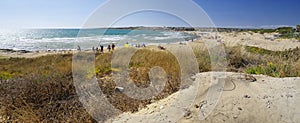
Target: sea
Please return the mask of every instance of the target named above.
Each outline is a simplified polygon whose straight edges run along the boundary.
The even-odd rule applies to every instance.
[[[22,29],[18,30],[0,30],[0,49],[25,50],[29,51],[52,50],[69,50],[76,49],[79,45],[83,49],[90,49],[93,47],[98,47],[101,45],[107,46],[113,43],[117,46],[124,46],[124,44],[128,42],[131,46],[142,45],[142,44],[149,45],[155,45],[172,43],[186,41],[198,38],[197,36],[187,33],[183,32],[166,30],[153,30],[119,29]]]

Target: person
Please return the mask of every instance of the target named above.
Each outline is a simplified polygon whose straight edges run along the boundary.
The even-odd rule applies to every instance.
[[[111,50],[111,46],[109,44],[107,48],[110,53]]]
[[[100,52],[99,51],[99,48],[97,46],[96,48],[96,53]]]
[[[103,53],[104,47],[103,45],[100,45],[100,52]]]
[[[78,44],[77,49],[79,51],[81,51],[81,48]]]
[[[92,50],[95,54],[95,47],[93,45]]]
[[[140,48],[141,47],[140,44],[137,44],[137,47]]]
[[[157,47],[162,50],[165,50],[166,48],[160,45]]]
[[[129,48],[129,46],[128,42],[126,42],[125,47],[125,48]]]
[[[115,44],[113,42],[112,44],[112,50],[116,49],[115,48]]]
[[[145,42],[144,44],[143,42],[142,47],[146,47]]]

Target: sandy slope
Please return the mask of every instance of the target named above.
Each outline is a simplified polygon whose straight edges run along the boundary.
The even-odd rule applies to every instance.
[[[124,122],[130,123],[141,122],[163,122],[161,123],[170,122],[176,122],[187,123],[202,122],[206,123],[221,122],[231,123],[233,122],[254,123],[258,122],[273,123],[285,122],[292,123],[300,122],[300,78],[274,78],[260,75],[254,76],[257,80],[256,83],[246,79],[245,75],[237,73],[226,73],[227,77],[224,88],[216,106],[213,110],[203,121],[198,118],[209,109],[206,108],[208,107],[206,95],[211,83],[211,79],[210,75],[215,73],[210,72],[206,73],[201,73],[196,75],[196,81],[199,85],[197,90],[196,84],[187,89],[182,90],[172,95],[167,98],[151,104],[135,114],[125,113],[112,120],[119,123]],[[184,97],[192,97],[195,93],[198,94],[192,105],[187,105],[182,107],[181,103],[188,104]],[[179,110],[173,110],[174,107]],[[179,98],[178,96],[182,94]]]
[[[241,32],[239,33],[220,33],[221,38],[227,46],[233,46],[240,45],[249,46],[253,46],[271,50],[276,51],[281,51],[286,49],[299,47],[300,49],[300,42],[293,39],[277,39],[273,41],[272,40],[264,39],[267,37],[271,37],[272,34],[265,34],[265,35],[257,33]]]

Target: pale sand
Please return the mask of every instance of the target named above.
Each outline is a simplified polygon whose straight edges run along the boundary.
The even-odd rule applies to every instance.
[[[183,123],[196,123],[200,122],[207,123],[219,122],[234,123],[258,123],[262,122],[267,123],[280,123],[284,122],[293,123],[300,122],[300,78],[275,78],[259,75],[254,76],[257,80],[255,83],[245,79],[245,75],[238,73],[226,73],[228,78],[225,85],[224,90],[221,97],[218,101],[216,108],[203,120],[199,120],[199,115],[203,115],[200,109],[205,111],[206,103],[206,99],[207,89],[210,87],[211,79],[210,75],[215,73],[210,72],[206,73],[200,73],[196,75],[196,82],[199,83],[198,90],[193,87],[194,85],[187,89],[185,89],[173,94],[167,98],[154,103],[147,106],[147,108],[143,109],[138,112],[133,114],[129,113],[125,113],[112,120],[119,123],[154,122],[159,123],[174,122],[174,117],[162,113],[170,107],[176,107],[176,104],[184,103],[184,100],[175,100],[180,93],[185,97],[189,97],[196,93],[199,95],[188,108],[178,107],[179,110],[175,118],[180,118],[178,122]],[[236,85],[235,89],[232,81]],[[178,114],[182,113],[182,115]]]
[[[23,51],[13,50],[4,49],[0,49],[0,58],[33,58],[49,55],[62,54],[72,54],[78,52],[77,50],[61,50],[53,51],[55,50],[47,51],[27,51],[25,54]],[[139,49],[147,49],[157,51],[162,51],[164,50],[160,50],[156,45],[149,45],[151,46],[136,48]],[[82,50],[81,52],[91,53],[95,51],[89,50]],[[111,53],[114,51],[109,52],[108,49],[104,49],[104,53]],[[123,47],[118,47],[114,49],[117,50]],[[134,48],[136,47],[132,47],[130,48]]]
[[[216,107],[209,113],[206,107],[211,104],[207,104],[207,90],[211,87],[211,79],[210,75],[214,72],[209,72],[207,73],[200,73],[196,75],[196,83],[200,83],[198,90],[195,89],[195,85],[173,94],[167,98],[151,104],[138,112],[134,113],[124,113],[108,122],[114,122],[121,123],[125,122],[129,123],[144,122],[150,122],[163,123],[170,122],[191,123],[202,122],[207,123],[220,122],[233,123],[237,122],[250,123],[262,122],[269,123],[279,123],[283,122],[292,123],[300,122],[300,77],[290,78],[276,78],[260,75],[253,75],[257,80],[256,82],[252,82],[246,79],[245,75],[240,73],[226,73],[227,77],[225,86],[221,96],[218,100]],[[292,48],[300,47],[300,42],[297,42],[290,39],[278,39],[274,41],[265,39],[266,36],[259,34],[241,33],[237,34],[231,33],[220,33],[221,38],[226,46],[253,46],[276,51],[281,51]],[[195,93],[198,95],[190,106],[187,100],[189,96],[192,97]],[[190,45],[196,45],[203,46],[204,42],[202,41],[191,42]],[[200,116],[208,116],[203,120],[198,119]],[[176,112],[177,115],[166,115],[171,112]],[[177,112],[173,109],[169,110],[170,107],[177,107]],[[180,100],[177,96],[182,94]],[[182,105],[175,105],[177,104],[184,104]]]
[[[172,120],[180,118],[179,122],[185,123],[202,122],[208,122],[206,123],[217,122],[263,122],[269,123],[278,122],[286,122],[293,123],[300,122],[300,101],[299,97],[300,87],[300,78],[273,78],[265,76],[259,76],[255,75],[258,81],[252,83],[244,79],[242,74],[234,73],[227,73],[229,77],[226,83],[225,89],[230,89],[234,87],[231,80],[236,84],[236,88],[231,91],[223,91],[222,95],[216,107],[213,111],[205,120],[199,121],[197,115],[201,115],[200,108],[205,109],[205,101],[206,91],[210,86],[210,73],[201,73],[196,75],[198,79],[197,81],[200,85],[198,91],[192,89],[193,85],[189,88],[173,94],[167,98],[154,103],[134,114],[129,113],[125,113],[116,118],[116,122],[149,122],[154,120],[156,122],[168,122],[170,118]],[[226,46],[236,46],[240,45],[249,46],[254,46],[276,51],[280,51],[292,48],[300,47],[300,43],[292,40],[277,40],[273,41],[264,39],[266,37],[260,34],[240,33],[237,34],[233,33],[220,33],[221,38]],[[182,113],[187,115],[184,117],[179,117],[173,118],[160,113],[164,109],[173,102],[180,103],[180,100],[173,101],[179,93],[180,93],[187,97],[195,93],[199,95],[195,100],[193,105],[187,109],[180,107],[179,108]],[[0,52],[0,56],[9,57],[23,57],[30,58],[59,53],[69,53],[67,52],[41,52],[26,53],[14,52],[15,53],[7,52]],[[133,118],[130,116],[139,115],[152,115],[156,113],[156,118],[147,117],[149,118]],[[202,45],[201,41],[196,41],[190,44],[193,45],[197,44]],[[156,50],[155,46],[147,48]],[[245,95],[250,96],[250,98],[246,98]],[[194,105],[200,106],[197,109]]]
[[[270,50],[277,51],[281,51],[292,48],[293,49],[297,47],[299,47],[300,49],[300,41],[298,41],[295,39],[276,39],[273,41],[269,39],[264,39],[270,37],[271,37],[276,33],[270,34],[264,34],[245,32],[242,32],[238,33],[219,33],[220,37],[221,35],[221,39],[225,44],[227,46],[236,46],[240,45],[247,46],[253,46]]]
[[[34,51],[26,53],[24,53],[20,51],[10,51],[0,50],[0,56],[6,58],[4,57],[8,58],[12,57],[13,58],[34,58],[48,55],[61,54],[70,54],[74,52],[72,51],[68,51],[64,50],[60,51]]]

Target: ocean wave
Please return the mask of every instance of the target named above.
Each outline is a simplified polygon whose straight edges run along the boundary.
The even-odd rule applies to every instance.
[[[83,36],[77,37],[76,30],[49,30],[51,31],[45,30],[35,30],[33,31],[24,31],[4,32],[6,33],[0,32],[0,48],[3,49],[33,50],[37,50],[60,49],[73,49],[77,45],[81,45],[83,49],[86,48],[90,48],[94,46],[103,45],[107,45],[113,43],[120,45],[122,45],[127,42],[134,44],[143,43],[147,44],[158,43],[172,43],[182,41],[188,38],[192,38],[193,36],[182,32],[164,31],[155,31],[135,30],[125,35],[96,35],[96,32],[91,32],[91,34],[86,34]],[[118,32],[115,33],[118,34]]]

